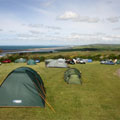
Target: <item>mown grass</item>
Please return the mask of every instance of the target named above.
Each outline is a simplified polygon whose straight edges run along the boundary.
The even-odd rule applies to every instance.
[[[70,67],[78,68],[82,73],[82,78],[83,84],[81,85],[76,85],[72,84],[70,85],[65,83],[63,77],[64,79],[64,71],[68,68],[45,68],[44,62],[43,62],[33,66],[29,66],[23,63],[18,63],[2,64],[0,67],[0,82],[2,82],[8,74],[10,72],[17,67],[26,66],[30,67],[37,71],[43,79],[47,93],[47,99],[49,102],[54,108],[56,112],[57,113],[53,113],[50,108],[46,105],[46,107],[44,108],[0,108],[0,120],[120,120],[120,79],[115,73],[120,67],[119,65],[112,65],[114,66],[106,65],[102,65],[97,62],[90,63],[83,65],[82,64],[70,65]]]

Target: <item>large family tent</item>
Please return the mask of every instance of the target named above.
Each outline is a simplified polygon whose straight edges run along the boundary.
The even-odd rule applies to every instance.
[[[37,73],[37,72],[30,68],[26,67],[21,67],[12,71],[3,82],[0,87],[0,107],[45,107],[45,91],[44,84],[41,78]]]
[[[16,60],[15,59],[15,63],[23,63],[27,62],[27,60],[23,58],[21,58]]]
[[[44,61],[46,62],[45,63],[46,67],[47,67],[48,64],[52,61],[54,61],[54,59],[48,59]]]
[[[36,65],[36,62],[32,59],[31,59],[27,61],[27,64],[30,65]]]
[[[67,68],[68,66],[66,62],[65,64],[65,60],[57,59],[59,60],[52,60],[46,64],[46,67],[61,68]]]
[[[64,77],[65,82],[67,82],[69,84],[82,84],[81,78],[81,74],[78,69],[74,68],[69,68],[66,72],[65,70]]]

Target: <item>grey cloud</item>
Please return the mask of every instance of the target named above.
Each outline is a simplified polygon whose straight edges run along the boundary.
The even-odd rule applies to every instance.
[[[57,30],[61,30],[61,28],[56,26],[45,26],[45,28]]]
[[[42,24],[29,24],[28,27],[35,28],[41,28],[45,26]]]
[[[32,30],[28,31],[33,34],[45,34],[42,32]]]
[[[2,29],[0,29],[0,32],[4,30]]]
[[[106,1],[107,4],[112,4],[114,2],[111,0]]]
[[[84,17],[79,16],[78,18],[72,20],[74,21],[77,22],[75,21],[80,22],[85,22],[92,23],[96,23],[100,21],[100,19],[96,17],[96,18],[89,17],[87,16],[82,16]]]
[[[61,30],[61,27],[56,26],[52,26],[40,24],[28,24],[27,26],[31,28],[39,28],[48,29],[57,30]]]
[[[118,28],[113,28],[113,30],[118,31],[120,30],[120,27],[116,27]]]
[[[119,22],[120,18],[120,16],[116,17],[111,17],[107,18],[108,21],[112,23],[114,23]]]
[[[37,37],[37,35],[29,34],[25,33],[27,34],[17,34],[17,36],[22,38],[27,37],[25,38],[33,37]]]
[[[16,31],[12,30],[8,31],[11,33],[16,33]]]

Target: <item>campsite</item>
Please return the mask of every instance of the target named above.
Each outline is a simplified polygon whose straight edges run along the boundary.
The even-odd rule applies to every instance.
[[[43,62],[37,63],[37,65],[28,65],[25,63],[13,63],[2,64],[0,67],[0,84],[5,79],[8,74],[9,73],[13,70],[20,67],[29,67],[36,71],[41,77],[44,83],[44,84],[46,91],[46,98],[50,105],[54,108],[55,112],[55,114],[45,103],[45,108],[12,108],[0,108],[0,120],[6,119],[7,120],[22,120],[20,119],[27,120],[40,120],[38,119],[45,120],[78,120],[111,120],[119,120],[120,118],[119,109],[120,111],[120,103],[119,105],[120,95],[119,93],[120,89],[120,79],[117,72],[120,68],[120,66],[118,65],[110,66],[106,65],[102,65],[98,62],[93,61],[95,62],[85,64],[81,64],[69,65],[70,68],[77,68],[80,72],[81,70],[82,80],[82,85],[78,84],[67,84],[64,80],[64,72],[69,68],[46,68],[45,63]]]
[[[0,0],[0,120],[120,120],[120,0]]]

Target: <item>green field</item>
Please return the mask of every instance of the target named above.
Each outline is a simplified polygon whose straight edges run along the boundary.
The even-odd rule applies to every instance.
[[[82,73],[82,79],[83,83],[81,87],[81,85],[73,85],[75,84],[70,85],[65,83],[64,80],[64,72],[67,68],[45,68],[44,62],[42,62],[34,66],[29,66],[35,70],[39,73],[42,78],[44,82],[47,94],[47,99],[51,105],[52,105],[56,112],[57,113],[53,113],[50,108],[46,105],[46,107],[44,108],[0,108],[0,120],[120,120],[120,79],[117,75],[116,70],[120,69],[120,65],[103,65],[99,64],[99,62],[88,63],[84,65],[80,64],[72,65],[69,66],[71,67],[78,68]],[[28,66],[29,65],[27,65],[23,63],[12,63],[8,64],[2,64],[0,67],[0,84],[12,70],[18,67],[24,66]]]

